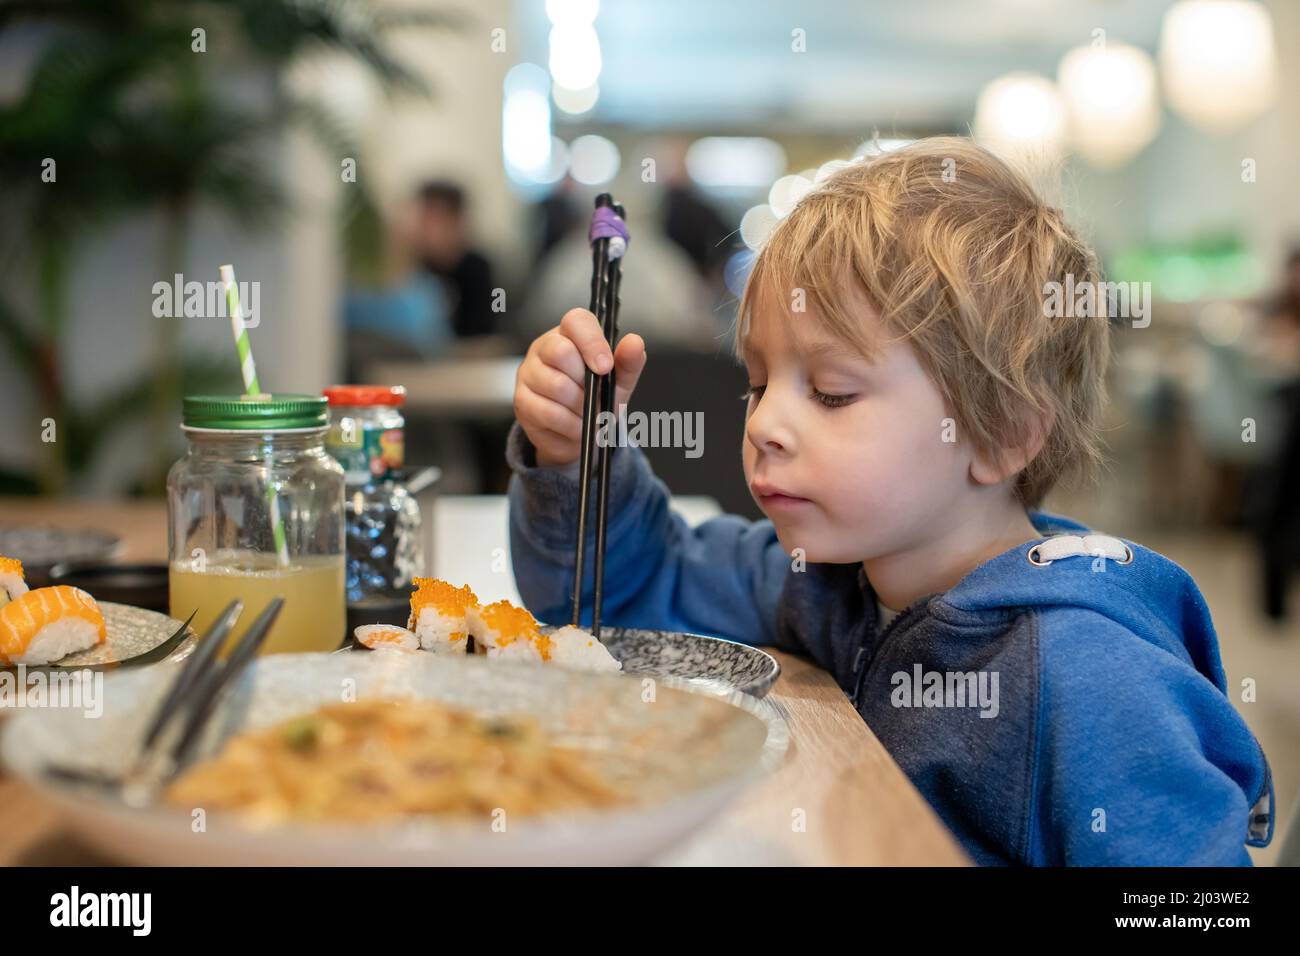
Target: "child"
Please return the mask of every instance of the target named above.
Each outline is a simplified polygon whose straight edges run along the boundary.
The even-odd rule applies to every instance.
[[[984,864],[1249,864],[1244,845],[1265,846],[1271,837],[1272,784],[1264,754],[1229,700],[1211,616],[1193,580],[1175,563],[1130,541],[1091,533],[1076,521],[1035,510],[1058,479],[1095,472],[1110,344],[1104,291],[1099,311],[1050,307],[1054,282],[1078,291],[1101,281],[1094,255],[1018,175],[983,149],[958,138],[934,138],[843,169],[811,193],[777,226],[757,260],[740,305],[736,344],[750,375],[742,466],[765,521],[722,515],[693,529],[669,509],[669,493],[636,446],[613,453],[603,615],[606,623],[711,634],[809,655],[835,677],[867,723],[977,862]],[[616,362],[617,403],[626,402],[647,359],[641,337],[627,334],[612,355],[592,314],[578,309],[533,343],[519,371],[509,443],[512,558],[520,594],[540,619],[567,621],[573,563],[584,362],[601,374]]]

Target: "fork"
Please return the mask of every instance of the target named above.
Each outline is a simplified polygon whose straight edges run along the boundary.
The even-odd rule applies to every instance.
[[[257,654],[284,604],[283,598],[274,598],[237,642],[224,663],[216,658],[244,608],[240,600],[230,602],[183,664],[144,731],[139,750],[130,767],[120,776],[53,764],[46,765],[43,771],[49,777],[116,791],[129,806],[144,806],[154,801],[162,788],[183,768],[198,737],[217,708],[224,693]]]

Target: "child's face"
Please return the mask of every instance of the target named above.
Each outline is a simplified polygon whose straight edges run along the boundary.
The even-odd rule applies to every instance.
[[[826,331],[808,314],[772,315],[755,308],[745,354],[750,384],[743,458],[745,476],[757,504],[772,521],[784,550],[802,549],[806,561],[852,563],[909,550],[948,533],[967,489],[970,460],[963,443],[944,440],[947,411],[942,397],[906,341],[881,347],[873,364]],[[773,488],[796,497],[768,496]]]

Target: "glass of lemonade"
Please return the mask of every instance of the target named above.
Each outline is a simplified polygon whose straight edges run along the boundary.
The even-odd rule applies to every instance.
[[[184,399],[183,426],[189,445],[187,455],[174,465],[168,476],[170,614],[182,620],[195,611],[193,629],[202,635],[233,598],[243,601],[244,611],[227,648],[276,595],[286,602],[262,649],[262,654],[334,650],[345,637],[343,469],[324,449],[328,412],[324,397],[276,394],[256,399],[233,396],[189,396]],[[283,547],[277,547],[276,514],[283,529]]]

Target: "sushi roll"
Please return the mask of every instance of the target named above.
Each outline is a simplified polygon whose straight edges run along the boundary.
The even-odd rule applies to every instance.
[[[541,663],[551,660],[551,641],[549,636],[541,633],[539,625],[530,612],[504,599],[482,607],[472,608],[467,615],[469,627],[477,645],[485,649],[487,656]]]
[[[354,630],[355,639],[364,646],[371,649],[392,648],[407,650],[420,650],[420,638],[410,630],[391,625],[375,624],[358,626]]]
[[[569,669],[593,672],[621,672],[622,664],[590,633],[571,624],[555,630],[550,636],[552,660],[559,666]]]
[[[0,555],[0,608],[28,592],[22,565],[20,561]]]
[[[477,598],[468,586],[457,588],[444,581],[430,578],[415,578],[417,589],[411,596],[411,612],[407,629],[417,634],[420,648],[437,653],[467,654],[469,629],[467,623],[467,614],[478,607]]]
[[[83,590],[65,585],[29,590],[0,608],[0,663],[35,665],[47,664],[106,641],[105,618],[93,598]]]

